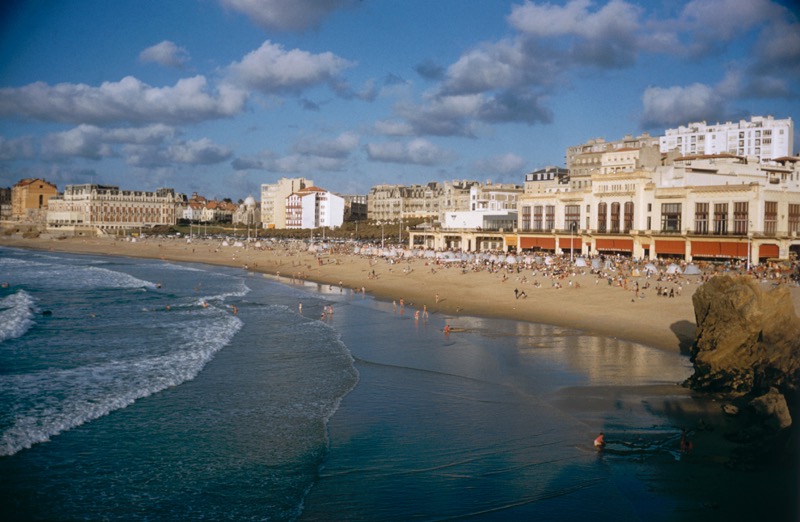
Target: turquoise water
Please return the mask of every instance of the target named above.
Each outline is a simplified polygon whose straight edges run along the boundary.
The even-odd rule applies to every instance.
[[[332,285],[292,285],[242,270],[145,260],[0,249],[0,280],[10,283],[0,290],[0,500],[11,519],[82,520],[584,520],[686,520],[686,500],[655,491],[631,470],[657,476],[682,464],[670,452],[680,428],[642,405],[641,395],[606,412],[592,408],[592,390],[677,383],[691,373],[690,363],[679,355],[565,329],[508,321],[433,315],[427,321],[414,319],[412,306],[401,315],[389,304]],[[636,454],[597,455],[590,442],[602,429],[609,437],[640,441]],[[585,402],[577,411],[561,407],[564,390],[576,390]],[[441,329],[447,322],[460,330],[445,336]],[[334,313],[320,319],[326,306]]]

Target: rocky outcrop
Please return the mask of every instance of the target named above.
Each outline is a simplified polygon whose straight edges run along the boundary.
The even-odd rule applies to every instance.
[[[695,390],[757,396],[774,387],[785,395],[794,396],[800,388],[800,320],[796,315],[788,288],[778,287],[764,292],[752,278],[721,276],[712,278],[695,292],[693,299],[697,329],[692,354],[694,373],[686,383]]]

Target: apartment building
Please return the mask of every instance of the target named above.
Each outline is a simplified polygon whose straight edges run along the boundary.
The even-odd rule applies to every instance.
[[[793,156],[793,121],[789,118],[776,120],[773,116],[754,116],[749,120],[742,120],[735,122],[718,123],[709,125],[704,121],[666,130],[664,136],[658,140],[661,153],[677,150],[682,155],[713,155],[726,153],[742,156],[754,156],[764,161]]]
[[[287,228],[286,211],[286,203],[287,197],[293,193],[297,192],[314,185],[314,181],[303,178],[281,178],[278,182],[271,184],[261,184],[261,220],[263,228]]]
[[[343,198],[321,188],[311,186],[287,196],[285,204],[286,212],[286,228],[295,229],[312,229],[324,227],[331,228],[336,228],[341,226],[344,220],[344,202]]]
[[[62,195],[51,198],[47,214],[47,224],[48,230],[81,234],[100,232],[108,233],[143,227],[162,225],[175,225],[177,216],[177,199],[174,190],[170,188],[160,188],[154,192],[121,190],[116,186],[89,184],[68,185]]]

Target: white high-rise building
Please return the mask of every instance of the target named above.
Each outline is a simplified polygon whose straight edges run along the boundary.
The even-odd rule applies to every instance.
[[[731,122],[712,124],[698,122],[672,129],[667,129],[659,142],[660,152],[665,153],[677,149],[683,156],[712,155],[727,153],[740,156],[754,156],[764,161],[793,156],[793,121],[789,118],[776,120],[771,116],[753,116],[750,121],[742,120],[735,123]]]
[[[263,228],[287,228],[286,219],[286,198],[291,194],[312,186],[314,181],[303,178],[281,178],[276,184],[261,184],[261,220]]]

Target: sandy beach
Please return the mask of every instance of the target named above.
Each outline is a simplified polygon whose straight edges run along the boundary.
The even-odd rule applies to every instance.
[[[223,246],[223,241],[149,238],[136,241],[105,238],[29,239],[6,236],[0,238],[0,246],[83,253],[116,255],[231,266],[297,280],[314,281],[366,292],[385,300],[403,304],[413,310],[426,308],[430,314],[445,314],[452,317],[453,327],[457,329],[458,315],[495,317],[575,328],[594,334],[626,340],[665,350],[688,353],[695,335],[695,321],[692,296],[698,285],[702,284],[703,276],[681,276],[665,278],[624,269],[604,271],[603,275],[592,274],[590,267],[574,268],[556,276],[541,269],[465,270],[455,264],[438,263],[425,258],[390,259],[332,252],[318,254],[296,244],[262,242],[261,249],[248,244],[244,247]],[[800,306],[800,288],[792,286],[791,292],[796,311]],[[773,287],[773,281],[763,281],[764,289]],[[660,296],[658,288],[666,289]]]

